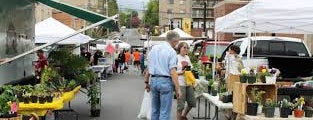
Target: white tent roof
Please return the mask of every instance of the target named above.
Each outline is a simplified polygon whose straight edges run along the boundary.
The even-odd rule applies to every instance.
[[[250,23],[251,32],[264,33],[268,32],[269,33],[286,33],[309,34],[313,34],[313,1],[311,0],[254,0],[245,6],[236,10],[225,16],[216,19],[215,32],[240,32],[244,33],[249,31],[249,25]]]
[[[55,41],[60,39],[66,36],[75,32],[77,32],[76,31],[51,17],[47,19],[36,24],[35,29],[35,43],[47,43]],[[90,40],[92,40],[92,38],[86,35],[80,33],[72,37],[58,43],[56,44],[81,44],[86,43]]]
[[[179,34],[181,38],[192,38],[194,37],[188,34],[182,30],[178,28],[176,28],[172,31],[175,31]],[[169,31],[168,31],[164,33],[159,36],[160,37],[166,37],[166,36]]]

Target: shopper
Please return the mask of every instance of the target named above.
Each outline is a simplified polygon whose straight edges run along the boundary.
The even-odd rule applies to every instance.
[[[178,53],[177,57],[178,59],[177,68],[178,78],[180,89],[182,94],[181,99],[180,98],[177,102],[177,120],[187,120],[187,115],[192,108],[196,106],[196,101],[194,93],[193,86],[188,86],[186,85],[186,81],[184,75],[184,73],[187,68],[192,66],[189,56],[187,55],[189,47],[187,43],[185,42],[180,42],[177,49]],[[185,109],[185,102],[187,102],[187,106]],[[184,113],[183,111],[184,109]]]
[[[177,55],[174,49],[173,48],[178,44],[179,40],[179,36],[177,32],[173,31],[169,31],[167,34],[167,42],[157,45],[153,46],[148,56],[148,71],[146,76],[145,74],[145,78],[146,88],[149,92],[151,88],[152,96],[152,111],[151,120],[170,120],[171,109],[172,105],[173,89],[175,86],[175,90],[177,99],[180,99],[181,95],[180,86],[179,88],[178,79],[176,68],[177,62]],[[149,80],[149,75],[151,75],[151,87],[150,89]]]
[[[131,55],[129,51],[130,50],[126,50],[125,55],[125,65],[129,65],[130,63],[130,59]]]
[[[126,52],[122,51],[121,51],[118,56],[118,67],[120,71],[120,73],[123,73],[124,69],[125,58],[125,54],[124,53]]]
[[[133,52],[134,64],[135,68],[136,67],[139,72],[140,68],[140,54],[138,50],[139,49],[135,49],[135,51]]]
[[[84,47],[81,47],[81,53],[80,53],[82,57],[83,55],[84,59],[85,57],[88,62],[89,63],[91,63],[91,53],[87,51],[88,50]]]
[[[146,52],[147,51],[143,50],[140,56],[140,64],[141,74],[143,75],[145,68],[145,64],[146,54],[145,56]]]
[[[93,65],[98,65],[98,59],[103,57],[103,53],[99,50],[98,50],[94,53],[93,58]]]

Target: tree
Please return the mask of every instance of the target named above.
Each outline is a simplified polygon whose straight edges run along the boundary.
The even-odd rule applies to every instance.
[[[109,6],[108,10],[109,8],[108,12],[108,16],[112,16],[118,13],[118,5],[116,1],[117,0],[108,0],[108,8]]]
[[[154,26],[158,26],[159,24],[159,0],[150,0],[147,5],[148,6],[146,12],[145,10],[144,18],[144,22],[147,26],[148,24],[150,28]]]

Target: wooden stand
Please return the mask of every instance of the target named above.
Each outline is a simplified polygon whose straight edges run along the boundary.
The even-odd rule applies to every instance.
[[[245,114],[246,112],[246,105],[248,98],[248,94],[251,90],[254,87],[258,87],[260,91],[261,90],[267,92],[262,96],[263,98],[262,104],[263,103],[264,103],[267,98],[269,98],[276,101],[277,99],[277,88],[275,84],[270,84],[258,83],[252,84],[236,82],[234,83],[233,100],[233,111],[240,114]]]

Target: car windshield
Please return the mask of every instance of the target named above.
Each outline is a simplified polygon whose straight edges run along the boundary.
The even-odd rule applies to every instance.
[[[214,45],[207,45],[205,53],[205,56],[214,56]],[[219,58],[223,52],[227,47],[227,46],[222,45],[218,45],[216,46],[217,50],[216,48],[216,54],[217,58]]]

